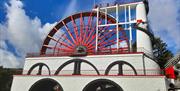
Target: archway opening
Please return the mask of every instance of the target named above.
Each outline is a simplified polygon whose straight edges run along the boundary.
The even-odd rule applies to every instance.
[[[84,91],[123,91],[123,90],[119,85],[112,81],[105,79],[99,79],[91,82],[87,85],[86,86],[83,90]]]
[[[30,89],[29,91],[63,91],[63,90],[60,84],[54,80],[52,79],[44,79],[40,80],[33,85]]]

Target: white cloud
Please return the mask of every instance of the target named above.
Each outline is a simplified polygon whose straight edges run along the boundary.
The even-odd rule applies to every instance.
[[[0,49],[7,49],[7,45],[6,45],[5,41],[7,37],[7,32],[6,34],[5,27],[4,26],[0,24]]]
[[[77,11],[76,7],[77,9],[77,0],[71,0],[71,1],[67,8],[66,13],[65,11],[62,18],[66,18],[66,17],[71,15],[73,13]]]
[[[44,25],[41,24],[41,20],[37,17],[36,16],[33,20],[28,16],[23,8],[23,3],[19,0],[10,0],[10,4],[6,4],[7,12],[7,21],[0,25],[0,65],[2,65],[6,67],[22,67],[24,62],[25,54],[28,52],[39,52],[42,42],[50,30],[56,23],[51,24],[47,23]],[[151,21],[153,30],[154,32],[167,42],[168,46],[172,47],[176,47],[177,50],[180,49],[180,22],[176,19],[179,17],[178,12],[179,7],[180,9],[180,4],[179,6],[180,1],[178,0],[149,0],[150,2],[150,12],[149,17]],[[71,0],[69,6],[63,16],[63,18],[64,18],[77,11],[76,9],[77,5],[77,0]],[[7,49],[8,45],[6,44],[5,40],[7,40],[15,47],[16,51],[17,54],[21,56],[22,57],[16,57],[13,53],[8,51]],[[100,0],[97,2],[112,2],[116,0],[114,0]],[[162,35],[165,34],[167,35]]]
[[[0,57],[1,55],[0,60],[0,65],[3,65],[3,67],[10,68],[19,68],[23,67],[24,60],[25,59],[21,57],[17,57],[10,52],[9,52],[5,50],[0,49]]]
[[[6,35],[7,36],[6,30],[5,32],[6,27],[1,24],[0,25],[0,40],[6,40],[7,39]]]
[[[0,40],[0,49],[5,49],[6,51],[7,47],[7,46],[5,42],[6,41]]]
[[[25,59],[26,53],[39,52],[42,42],[47,34],[52,28],[56,23],[53,24],[47,23],[44,25],[41,24],[41,20],[37,17],[33,18],[35,19],[30,19],[30,17],[28,16],[23,8],[23,4],[21,1],[17,0],[10,0],[10,3],[5,5],[7,10],[7,14],[6,16],[7,20],[5,23],[1,24],[0,25],[0,35],[3,35],[1,39],[0,40],[1,45],[0,49],[1,54],[0,55],[1,60],[0,65],[2,65],[5,67],[18,67],[24,63],[21,61]],[[6,40],[8,40],[15,48],[16,52],[21,58],[16,57],[14,54],[14,53],[7,51],[7,45],[5,41]]]
[[[48,23],[46,23],[46,24],[42,26],[44,27],[41,27],[38,29],[40,33],[40,36],[41,40],[44,40],[47,35],[52,28],[53,27],[58,23],[56,22],[52,24]]]
[[[178,12],[180,9],[180,1],[178,0],[149,0],[150,6],[149,20],[150,20],[152,28],[156,35],[157,35],[163,39],[168,45],[171,48],[175,48],[176,51],[180,49],[180,20],[176,20],[179,18],[180,18],[180,12]]]

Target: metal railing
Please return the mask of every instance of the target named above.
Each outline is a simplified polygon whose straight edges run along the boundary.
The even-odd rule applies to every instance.
[[[40,53],[27,53],[26,57],[49,57],[64,56],[80,56],[95,55],[106,55],[121,54],[134,54],[143,53],[152,58],[154,58],[153,54],[147,50],[143,48],[137,48],[132,50],[134,51],[129,51],[129,48],[119,48],[119,50],[116,49],[116,48],[113,48],[109,49],[104,49],[97,52],[89,52],[85,54],[77,54],[73,52],[64,52],[54,53],[48,52],[41,55]]]
[[[117,0],[113,2],[100,3],[96,3],[94,7],[94,8],[101,7],[99,8],[103,7],[106,7],[113,6],[117,4],[122,5],[123,4],[127,4],[141,2],[145,0]]]

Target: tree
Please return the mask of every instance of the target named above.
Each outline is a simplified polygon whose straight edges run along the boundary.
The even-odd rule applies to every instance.
[[[12,78],[12,75],[9,75],[11,74],[6,71],[8,70],[3,70],[1,67],[0,72],[0,91],[10,91],[10,83],[12,82],[10,82]]]
[[[10,89],[12,82],[13,76],[14,74],[18,74],[22,73],[22,69],[9,69],[1,67],[0,68],[0,91],[10,91]]]
[[[164,66],[168,60],[172,58],[173,57],[173,53],[169,50],[167,48],[167,44],[163,42],[160,38],[155,37],[152,41],[153,51],[153,53],[156,59],[157,59],[157,63],[159,64],[161,68],[164,68]]]

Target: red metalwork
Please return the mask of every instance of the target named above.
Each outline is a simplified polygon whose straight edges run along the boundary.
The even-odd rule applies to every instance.
[[[176,77],[175,76],[175,72],[173,66],[169,67],[165,69],[165,74],[167,77],[168,78],[175,79]]]
[[[142,23],[143,22],[141,18],[140,20],[137,20],[137,23]]]
[[[68,17],[61,21],[50,31],[48,35],[44,41],[43,45],[40,52],[41,55],[51,54],[52,55],[73,55],[75,52],[80,51],[85,51],[85,52],[87,55],[92,54],[99,54],[95,52],[95,48],[96,42],[95,43],[96,37],[96,28],[97,12],[91,11],[93,12],[84,12],[75,14]],[[119,43],[123,42],[121,41],[126,41],[127,46],[125,47],[119,47],[119,49],[113,48],[117,41],[116,40],[116,27],[114,28],[108,26],[106,27],[99,27],[98,42],[98,52],[107,51],[108,49],[109,53],[111,53],[115,52],[118,53],[124,49],[124,50],[128,51],[129,47],[128,46],[128,39],[125,32],[123,28],[119,27],[119,31],[121,34],[119,38]],[[99,25],[101,24],[106,20],[108,24],[111,23],[116,23],[116,19],[108,15],[107,14],[107,19],[105,14],[101,12],[99,12]],[[78,46],[82,46],[88,51],[86,51],[81,48],[82,49],[77,49]]]

